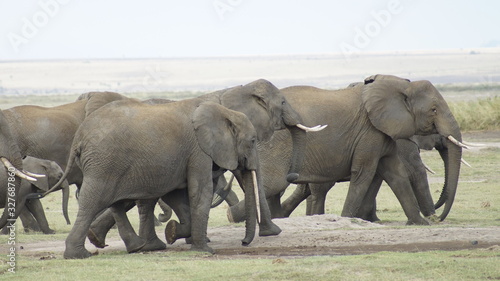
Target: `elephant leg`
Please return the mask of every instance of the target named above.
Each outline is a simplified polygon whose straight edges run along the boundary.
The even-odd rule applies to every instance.
[[[272,220],[271,212],[268,204],[267,203],[266,196],[265,192],[263,188],[259,188],[259,198],[261,218],[259,225],[259,236],[272,236],[277,235],[281,233],[281,228],[275,224]],[[259,177],[258,181],[262,183],[259,172],[258,178]],[[280,196],[279,192],[277,195]],[[280,207],[281,210],[281,204]]]
[[[280,192],[285,190],[289,184],[284,177],[281,182],[277,182],[277,186],[282,187],[276,189],[278,192],[271,194],[266,194],[267,189],[264,187],[263,189],[259,189],[261,220],[259,226],[259,236],[266,236],[277,235],[281,233],[281,229],[274,223],[272,222],[272,218],[271,213],[266,197],[267,196],[268,198],[275,195],[280,196]],[[245,203],[246,199],[243,199],[236,204],[228,208],[227,214],[229,222],[241,222],[245,220],[246,216],[246,210]],[[267,184],[264,180],[264,186]]]
[[[383,179],[377,173],[373,179],[371,184],[361,206],[356,215],[356,217],[369,221],[373,222],[380,221],[376,214],[376,197],[380,189]]]
[[[350,182],[348,191],[341,215],[344,217],[355,217],[362,204],[364,198],[368,190],[376,171],[378,165],[379,159],[376,154],[374,155],[369,155],[361,148],[358,153],[356,152],[353,158],[353,162],[351,168]]]
[[[138,236],[132,226],[126,214],[125,206],[122,201],[114,203],[109,209],[112,211],[113,217],[114,217],[118,228],[119,234],[126,246],[127,252],[130,253],[136,252],[143,248],[146,244],[146,239]]]
[[[192,239],[191,250],[213,253],[214,252],[212,248],[207,245],[207,232],[209,213],[213,195],[213,184],[212,173],[207,173],[206,170],[210,171],[212,166],[212,160],[208,158],[202,161],[188,171],[188,190],[191,219],[191,233]],[[203,165],[205,161],[207,165]]]
[[[158,199],[150,199],[148,200],[138,200],[136,201],[139,212],[140,221],[139,236],[146,239],[146,244],[141,249],[141,251],[151,251],[162,250],[166,249],[166,244],[158,238],[156,234],[154,222],[154,209]]]
[[[311,198],[309,202],[307,202],[311,204],[308,215],[325,214],[325,209],[326,197],[328,192],[332,187],[335,183],[322,183],[320,184],[309,184],[310,188],[311,196],[310,195]]]
[[[295,189],[293,193],[282,203],[283,213],[284,217],[289,217],[292,212],[296,209],[300,203],[307,199],[311,194],[311,192],[308,184],[298,184]]]
[[[23,227],[25,232],[36,231],[34,232],[39,232],[41,231],[40,227],[38,223],[30,212],[26,209],[22,211],[19,217],[21,219]]]
[[[168,244],[173,244],[177,239],[182,238],[187,238],[191,236],[191,223],[190,204],[187,189],[179,189],[170,192],[162,197],[162,200],[169,206],[170,206],[180,221],[178,222],[172,219],[167,224],[165,231],[165,237]]]
[[[107,209],[99,215],[92,223],[88,232],[87,236],[92,244],[99,248],[103,248],[107,246],[105,242],[106,235],[109,231],[115,224],[115,219],[111,210]],[[127,212],[136,205],[134,201],[125,201],[123,206]]]
[[[270,210],[271,216],[273,218],[282,218],[284,217],[284,213],[281,204],[281,198],[280,194],[276,194],[267,198],[267,202]]]
[[[56,232],[50,228],[41,203],[40,200],[36,199],[26,200],[26,206],[29,211],[33,215],[39,226],[41,230],[44,234],[53,234]]]
[[[111,199],[106,194],[102,189],[92,188],[95,187],[84,182],[79,196],[79,208],[75,223],[67,237],[65,243],[66,246],[64,254],[64,258],[69,259],[81,259],[90,257],[92,254],[85,249],[85,239],[91,223],[96,216],[108,206],[112,203]]]
[[[427,225],[430,223],[420,216],[420,212],[419,205],[411,187],[409,179],[404,166],[399,158],[396,154],[392,154],[381,159],[378,167],[377,172],[389,185],[399,201],[408,219],[407,224]]]

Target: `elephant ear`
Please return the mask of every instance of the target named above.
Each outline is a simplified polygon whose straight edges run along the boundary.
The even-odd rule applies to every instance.
[[[44,163],[45,160],[40,159],[28,156],[23,159],[23,168],[28,171],[38,174],[45,175],[48,173],[47,168]],[[48,178],[46,175],[45,177],[37,178],[37,181],[30,181],[31,184],[35,186],[39,189],[44,191],[48,191],[49,189],[49,185]]]
[[[242,114],[225,108],[221,105],[211,102],[207,102],[202,104],[194,111],[192,120],[196,136],[199,144],[202,150],[211,157],[213,161],[219,166],[225,169],[234,170],[238,167],[238,157],[236,149],[236,140],[237,130],[228,115],[229,112]]]
[[[375,79],[364,87],[362,91],[362,100],[371,122],[377,129],[394,139],[408,138],[415,134],[416,130],[414,122],[414,118],[411,112],[408,96],[406,92],[410,83],[403,79],[383,79],[379,80]]]
[[[128,98],[120,94],[113,92],[88,92],[90,93],[83,94],[77,99],[80,100],[86,99],[88,100],[85,106],[85,117],[89,116],[91,113],[108,103],[118,100],[128,99]]]

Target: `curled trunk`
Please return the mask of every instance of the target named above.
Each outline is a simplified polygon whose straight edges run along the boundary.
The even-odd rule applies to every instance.
[[[446,218],[450,211],[453,204],[457,189],[461,162],[462,149],[448,140],[446,139],[447,149],[439,150],[439,152],[444,161],[445,167],[445,181],[440,197],[435,205],[435,209],[440,208],[444,203],[444,209],[439,218],[442,222]]]

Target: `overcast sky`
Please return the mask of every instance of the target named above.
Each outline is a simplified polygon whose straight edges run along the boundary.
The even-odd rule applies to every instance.
[[[295,0],[196,0],[189,1],[149,0],[134,1],[118,0],[50,0],[22,1],[0,0],[0,60],[59,59],[184,57],[334,53],[423,50],[500,47],[500,1],[491,0],[469,1],[444,1],[426,0],[422,1],[394,0],[371,1]]]

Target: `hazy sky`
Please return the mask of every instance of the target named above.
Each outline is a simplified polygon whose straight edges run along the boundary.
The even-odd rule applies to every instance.
[[[490,0],[441,1],[429,0],[420,1],[396,0],[369,1],[299,0],[194,0],[190,1],[148,0],[135,1],[119,0],[50,0],[22,1],[0,0],[0,60],[91,58],[130,58],[224,56],[290,54],[341,53],[361,52],[500,47],[500,1]]]

